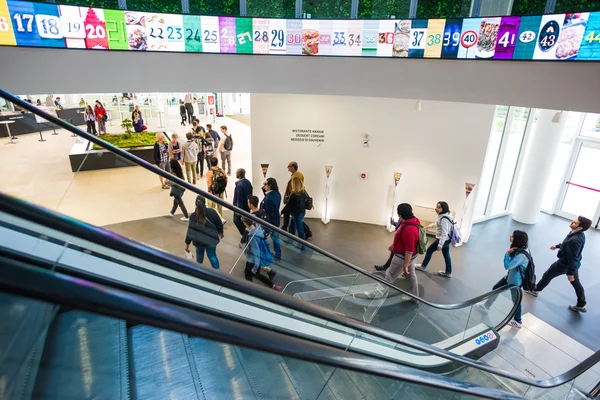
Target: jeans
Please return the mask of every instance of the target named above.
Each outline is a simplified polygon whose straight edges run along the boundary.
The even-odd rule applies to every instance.
[[[227,174],[231,176],[231,151],[230,151],[225,150],[221,152],[221,157],[222,167],[223,171],[225,171],[226,163],[227,161]]]
[[[549,284],[551,280],[561,275],[567,275],[567,266],[557,261],[550,266],[548,270],[544,273],[541,280],[537,284],[535,290],[537,291],[541,291]],[[586,304],[585,292],[583,287],[579,279],[578,272],[575,272],[573,276],[574,276],[574,281],[570,282],[575,290],[577,298],[577,307],[584,307]]]
[[[246,280],[252,282],[254,277],[255,277],[266,285],[271,288],[275,285],[274,284],[269,278],[265,276],[260,273],[261,270],[260,267],[255,275],[252,271],[253,267],[254,269],[255,264],[248,262],[246,262],[245,271],[244,270]]]
[[[175,214],[176,211],[179,206],[185,218],[189,218],[189,216],[187,210],[181,197],[177,196],[173,196],[173,206],[171,212],[171,214]]]
[[[233,220],[234,224],[238,230],[241,236],[242,235],[243,236],[245,232],[246,228],[242,221],[242,217],[240,214],[234,213],[234,217]]]
[[[101,118],[97,120],[98,127],[98,131],[101,135],[102,133],[106,134],[106,128],[105,121]]]
[[[514,318],[517,322],[522,323],[522,306],[520,303],[515,313]],[[507,277],[504,277],[496,283],[491,290],[494,290],[502,287],[508,285],[507,281]],[[485,307],[489,309],[497,298],[498,297],[490,297],[485,303]],[[511,290],[511,296],[514,303],[517,299],[517,294],[515,290]]]
[[[92,134],[97,135],[97,133],[95,123],[94,121],[86,121],[87,127],[87,132]]]
[[[214,247],[205,247],[207,248],[200,247],[196,247],[196,258],[198,263],[203,264],[204,260],[204,250],[208,258],[213,269],[220,269],[219,261],[216,254],[216,246]]]
[[[290,219],[290,215],[289,213],[285,213],[284,215],[283,213],[283,225],[281,226],[282,230],[289,231]]]
[[[207,167],[207,171],[211,171],[210,170],[212,166],[211,165],[211,161],[213,157],[212,155],[207,155],[205,156]]]
[[[186,114],[180,114],[181,116],[181,125],[184,126],[185,126],[186,122]]]
[[[196,174],[196,162],[186,162],[188,161],[184,162],[187,180],[190,183],[196,184],[197,175]]]
[[[447,240],[442,247],[442,252],[445,262],[446,269],[445,270],[446,274],[452,274],[452,265],[450,255],[450,242],[451,241]],[[439,239],[436,239],[427,249],[425,257],[422,263],[422,267],[426,268],[430,261],[433,254],[437,250],[439,243]]]
[[[199,174],[201,178],[204,174],[204,154],[203,152],[199,152],[198,155],[198,160],[196,164],[196,172],[197,176]]]
[[[393,284],[403,271],[404,257],[395,254],[392,260],[390,268],[386,270],[384,279],[391,284]],[[418,279],[415,270],[415,261],[417,257],[415,254],[411,259],[408,267],[410,283],[410,292],[416,296],[419,296]]]
[[[273,243],[274,253],[274,257],[280,259],[281,259],[282,254],[281,249],[281,242],[279,234],[276,232],[272,232],[271,234],[271,238]]]
[[[185,103],[185,107],[187,114],[189,124],[192,124],[193,116],[194,113],[193,106],[191,103]]]
[[[304,227],[303,220],[306,212],[302,212],[302,213],[296,216],[290,216],[290,220],[289,231],[292,235],[296,235],[296,228],[298,231],[298,236],[302,239],[306,240],[306,236],[304,231]]]

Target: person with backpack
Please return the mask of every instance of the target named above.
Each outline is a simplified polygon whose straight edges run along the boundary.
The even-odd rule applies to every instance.
[[[250,209],[248,206],[248,199],[251,195],[252,197],[253,189],[251,182],[245,177],[246,173],[245,169],[240,168],[236,172],[236,178],[239,180],[235,182],[235,188],[234,192],[233,205],[249,213]],[[243,218],[240,214],[234,213],[234,217],[233,222],[242,236],[247,229],[241,220]]]
[[[419,296],[418,279],[415,272],[415,262],[420,250],[422,251],[423,244],[424,230],[421,226],[419,219],[414,216],[411,205],[406,203],[400,203],[397,208],[397,212],[400,219],[400,228],[395,232],[393,243],[389,248],[394,254],[390,267],[386,270],[384,279],[391,284],[403,273],[410,278],[410,291],[414,296]]]
[[[207,173],[207,184],[208,192],[222,199],[224,198],[224,194],[226,190],[227,184],[228,179],[223,170],[218,167],[218,158],[211,158],[211,169]],[[221,218],[223,225],[227,222],[222,216],[222,205],[210,200],[208,202],[210,208],[215,209],[218,213]]]
[[[226,161],[227,163],[227,175],[230,176],[231,174],[231,152],[233,148],[234,143],[232,137],[232,135],[228,133],[226,125],[221,126],[221,131],[225,137],[225,139],[221,141],[220,149],[222,168],[225,172]]]
[[[189,217],[187,210],[183,201],[182,197],[185,192],[185,188],[175,183],[171,184],[170,196],[173,197],[173,205],[171,210],[169,214],[170,217],[173,217],[178,207],[180,208],[184,216],[180,219],[183,221],[187,221]],[[173,166],[172,173],[182,180],[184,179],[182,169],[180,164],[176,162]]]
[[[264,195],[264,197],[260,205],[260,209],[266,216],[268,222],[275,226],[280,227],[280,216],[281,196],[277,182],[274,178],[270,177],[265,182],[262,188]],[[279,233],[273,231],[270,236],[273,243],[274,253],[275,258],[280,260],[282,255],[281,250],[280,238]]]
[[[578,271],[581,266],[583,248],[584,248],[586,240],[584,232],[588,230],[592,224],[591,220],[582,216],[580,216],[569,224],[571,231],[567,236],[562,243],[549,247],[552,251],[559,249],[557,256],[558,260],[552,264],[549,268],[543,275],[541,280],[530,290],[526,290],[527,294],[537,297],[542,290],[555,278],[561,275],[567,275],[568,280],[576,291],[577,301],[576,305],[569,305],[570,310],[576,312],[587,312],[585,293],[584,289],[579,279]]]
[[[197,196],[196,201],[196,208],[189,218],[189,223],[185,241],[186,246],[184,250],[189,253],[189,246],[192,242],[196,250],[196,261],[202,265],[204,261],[204,252],[206,254],[213,269],[219,269],[220,267],[216,252],[216,248],[220,241],[224,237],[223,228],[220,217],[215,210],[206,207],[206,199],[201,196]]]
[[[448,278],[452,278],[452,265],[450,255],[450,245],[452,241],[452,234],[454,226],[454,222],[450,212],[448,203],[444,201],[441,201],[436,204],[435,210],[438,215],[438,218],[435,224],[437,229],[436,234],[436,238],[427,249],[425,257],[422,264],[416,264],[415,268],[420,271],[425,271],[430,261],[432,256],[435,251],[441,251],[445,262],[445,270],[441,270],[437,273],[441,276]]]
[[[294,236],[298,230],[298,237],[305,240],[306,238],[303,221],[306,211],[306,192],[302,180],[298,177],[293,177],[291,180],[291,193],[285,206],[282,211],[283,215],[289,214],[290,216],[289,232]],[[302,250],[305,247],[301,246]]]
[[[501,279],[493,286],[492,291],[507,285],[519,287],[523,286],[525,275],[530,263],[531,257],[528,251],[528,236],[525,231],[515,230],[510,238],[511,246],[504,256],[504,267],[508,272],[506,276]],[[515,313],[514,318],[507,325],[518,329],[522,327],[522,307],[520,303]],[[491,296],[481,307],[488,311],[498,296]],[[515,290],[511,290],[511,294],[513,302],[517,300],[517,294]]]
[[[209,133],[213,140],[214,146],[215,149],[219,148],[219,146],[221,139],[220,135],[216,131],[212,129],[212,124],[206,124],[206,127]]]
[[[248,243],[244,251],[247,259],[245,270],[245,279],[251,282],[256,278],[269,287],[277,291],[281,291],[281,287],[273,283],[276,272],[267,267],[273,262],[273,256],[271,252],[262,227],[244,216],[242,220],[247,229],[247,237]],[[261,271],[267,271],[268,277],[261,274]]]
[[[206,141],[204,137],[205,133],[204,128],[200,124],[198,119],[194,119],[192,131],[193,131],[194,139],[199,149],[196,166],[196,174],[200,176],[201,179],[204,175],[204,167],[205,153]]]

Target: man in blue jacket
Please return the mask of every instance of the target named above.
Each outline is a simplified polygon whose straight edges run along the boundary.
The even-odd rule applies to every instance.
[[[571,232],[567,236],[561,244],[550,246],[551,250],[559,249],[557,261],[551,265],[549,269],[545,272],[541,280],[536,285],[535,290],[526,292],[536,297],[555,277],[566,274],[569,281],[574,288],[577,296],[577,305],[569,305],[569,309],[576,312],[587,312],[585,294],[584,289],[579,279],[578,270],[581,266],[582,252],[585,245],[585,237],[584,232],[590,228],[592,222],[587,218],[580,216],[570,223]]]
[[[236,177],[238,180],[235,184],[234,196],[233,201],[233,205],[242,209],[245,211],[250,212],[248,205],[248,199],[253,193],[253,188],[251,182],[245,177],[246,173],[245,169],[239,168],[236,173]],[[241,235],[243,236],[246,228],[242,221],[242,216],[238,214],[234,214],[234,223]]]
[[[269,223],[278,227],[280,226],[280,209],[282,197],[279,191],[277,181],[273,178],[267,178],[263,185],[262,189],[265,196],[261,203],[260,208],[265,214]],[[273,242],[274,252],[274,257],[277,259],[281,259],[281,252],[280,237],[278,233],[273,231],[270,236]]]

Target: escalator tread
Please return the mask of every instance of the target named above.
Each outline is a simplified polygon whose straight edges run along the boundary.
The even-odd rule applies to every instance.
[[[62,400],[95,398],[100,399],[129,399],[128,386],[123,384],[127,379],[127,366],[123,364],[122,355],[128,353],[125,338],[125,323],[119,320],[79,311],[70,311],[58,315],[52,323],[45,345],[34,392],[33,399],[53,399]]]

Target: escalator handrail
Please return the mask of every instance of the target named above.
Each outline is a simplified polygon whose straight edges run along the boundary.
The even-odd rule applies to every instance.
[[[378,276],[368,272],[357,266],[288,232],[267,222],[262,219],[239,208],[171,174],[144,160],[103,140],[97,136],[91,134],[53,115],[48,113],[0,88],[0,97],[17,105],[93,143],[98,145],[111,152],[155,174],[172,181],[196,194],[204,197],[216,203],[261,225],[267,225],[269,230],[274,231],[315,251],[361,274],[365,275],[383,285],[399,292],[431,307],[439,309],[450,310],[464,308],[487,299],[493,291],[481,295],[456,304],[436,304],[416,296],[397,287]],[[496,328],[499,329],[509,322],[522,298],[522,294],[519,294],[514,309],[502,324]]]
[[[335,367],[436,388],[492,399],[524,399],[524,398],[501,390],[485,387],[386,361],[332,347],[232,320],[225,316],[206,313],[109,287],[49,270],[33,267],[29,264],[0,255],[0,263],[2,270],[0,277],[0,290],[14,295],[27,297],[74,309],[86,311],[124,320],[129,323],[147,325],[213,341],[221,342]]]
[[[193,263],[161,250],[152,248],[105,230],[12,197],[0,193],[0,211],[10,214],[37,224],[48,226],[52,229],[120,252],[190,276],[259,298],[278,305],[288,308],[359,331],[436,356],[532,386],[543,388],[555,387],[575,378],[596,364],[600,361],[600,351],[596,353],[573,368],[557,377],[538,381],[510,373],[481,362],[374,326],[354,319],[348,318],[340,314],[288,296],[282,296],[272,291],[231,278],[209,269],[196,267]],[[490,292],[489,296],[503,293],[508,289],[504,287]]]

